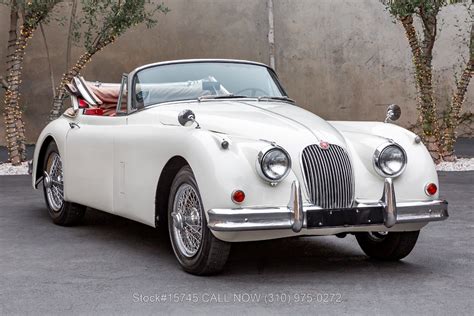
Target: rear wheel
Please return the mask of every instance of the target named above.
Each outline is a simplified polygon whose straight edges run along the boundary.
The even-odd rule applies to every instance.
[[[56,143],[51,142],[46,150],[43,169],[43,190],[47,208],[50,216],[54,223],[63,226],[71,226],[76,224],[81,221],[85,214],[86,207],[81,205],[64,201],[64,194],[63,173],[62,162]]]
[[[168,225],[171,242],[175,254],[180,264],[184,270],[190,273],[198,275],[208,275],[221,272],[227,260],[230,250],[230,244],[217,239],[213,235],[207,226],[207,222],[198,187],[191,169],[189,166],[184,166],[177,174],[171,186],[168,210]]]
[[[419,235],[419,231],[415,231],[411,232],[377,232],[357,233],[356,238],[360,246],[367,256],[380,260],[395,261],[405,258],[412,251],[417,241]]]

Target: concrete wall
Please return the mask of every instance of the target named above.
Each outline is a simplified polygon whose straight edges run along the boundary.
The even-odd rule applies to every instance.
[[[416,102],[410,52],[401,26],[394,23],[378,0],[274,0],[275,41],[276,49],[276,69],[287,91],[300,105],[328,119],[353,120],[383,120],[387,103],[396,103],[402,106],[403,113],[401,124],[407,126],[416,122]],[[131,30],[96,56],[83,73],[87,79],[105,81],[118,81],[122,73],[127,72],[142,64],[165,60],[188,58],[235,58],[269,62],[267,0],[194,0],[167,0],[166,5],[173,11],[161,18],[156,28],[150,29],[141,26]],[[26,109],[27,135],[29,141],[33,143],[47,120],[52,94],[44,45],[39,31],[31,41],[25,60],[22,99]],[[449,100],[448,92],[453,81],[453,69],[462,53],[467,53],[456,31],[455,21],[466,16],[462,7],[452,6],[443,10],[440,19],[446,26],[440,34],[436,45],[434,62],[441,100]],[[66,28],[53,23],[45,27],[57,81],[65,70]],[[0,5],[0,65],[4,65],[8,26],[8,9]],[[468,110],[473,111],[474,90],[471,86],[466,106]],[[58,14],[66,13],[71,9],[68,2],[57,7]],[[81,48],[75,46],[73,60],[81,54]],[[0,144],[4,143],[4,126],[0,130]],[[463,26],[467,35],[467,26]]]

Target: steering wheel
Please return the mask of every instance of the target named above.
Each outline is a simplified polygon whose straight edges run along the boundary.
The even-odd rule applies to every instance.
[[[244,88],[246,89],[238,90],[240,91],[233,93],[236,95],[244,95],[246,94],[241,94],[245,91],[247,91],[247,90],[251,92],[250,96],[253,97],[255,97],[258,91],[259,92],[263,92],[263,96],[267,95],[269,94],[265,91],[261,89],[257,88]]]
[[[150,91],[143,91],[143,90],[136,93],[136,99],[137,103],[144,105],[145,103],[145,101],[149,101],[150,97]]]

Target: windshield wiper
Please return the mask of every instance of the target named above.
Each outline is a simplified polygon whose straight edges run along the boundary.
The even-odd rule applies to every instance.
[[[296,102],[292,99],[286,96],[263,96],[255,97],[243,95],[225,94],[227,95],[206,95],[198,97],[198,101],[206,100],[223,99],[231,99],[246,98],[255,99],[255,98],[259,101],[264,101],[273,100],[284,101],[294,103]]]
[[[257,98],[258,101],[273,100],[285,101],[293,103],[295,103],[296,102],[292,99],[286,96],[261,96]]]
[[[209,99],[229,99],[244,98],[248,98],[248,97],[244,95],[240,95],[228,94],[226,95],[206,95],[198,97],[198,101]]]

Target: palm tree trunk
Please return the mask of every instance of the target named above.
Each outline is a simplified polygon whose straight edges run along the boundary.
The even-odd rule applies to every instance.
[[[17,51],[18,45],[17,41],[18,41],[17,27],[18,23],[18,14],[16,6],[12,2],[10,13],[10,24],[7,57],[7,68],[6,87],[4,105],[4,116],[6,136],[6,141],[10,162],[14,165],[20,164],[22,157],[21,146],[19,146],[19,135],[16,123],[16,114],[17,108],[15,102],[18,92],[19,79],[17,75],[21,67],[21,63],[17,60],[18,56]]]
[[[436,162],[440,160],[439,138],[439,125],[437,115],[436,105],[432,83],[432,74],[430,50],[427,50],[428,55],[426,57],[422,50],[426,48],[426,43],[424,43],[424,48],[421,47],[417,35],[412,16],[405,16],[401,21],[406,33],[407,38],[412,52],[416,84],[418,92],[418,109],[420,114],[418,119],[421,125],[423,134],[423,139],[432,157]]]
[[[59,117],[63,107],[64,100],[66,97],[66,92],[65,87],[74,77],[78,75],[91,59],[94,53],[86,52],[79,58],[75,66],[65,74],[64,74],[58,87],[57,86],[56,95],[54,98],[51,111],[50,110],[49,121],[53,121]]]
[[[20,30],[20,35],[17,42],[17,47],[14,54],[14,59],[13,66],[10,72],[9,78],[7,80],[9,87],[9,94],[7,108],[9,108],[14,115],[14,124],[17,134],[17,145],[19,149],[20,161],[26,160],[26,145],[25,126],[23,118],[23,110],[20,104],[20,93],[19,89],[22,81],[22,67],[25,50],[29,40],[35,30],[28,27],[22,26]]]
[[[469,47],[470,57],[462,74],[458,81],[457,81],[455,90],[452,96],[451,102],[449,106],[447,115],[445,117],[444,124],[443,143],[442,154],[443,160],[450,161],[455,161],[454,145],[456,140],[456,130],[459,125],[462,106],[465,100],[467,89],[474,72],[474,24],[472,24],[470,34],[470,43]]]
[[[29,40],[38,26],[47,16],[50,11],[59,1],[52,1],[48,2],[44,12],[37,12],[25,15],[24,9],[19,9],[16,0],[10,2],[11,13],[10,11],[10,26],[7,61],[7,76],[6,80],[8,86],[5,93],[5,103],[4,114],[6,129],[6,138],[10,162],[16,166],[26,159],[26,148],[25,125],[23,119],[23,112],[20,103],[20,87],[22,80],[22,66],[26,48]],[[17,27],[20,13],[22,15],[23,21],[18,35],[17,33]]]
[[[53,101],[52,108],[49,117],[49,121],[52,121],[56,119],[60,116],[63,106],[64,100],[67,96],[66,90],[65,88],[66,84],[70,83],[73,78],[78,75],[89,62],[94,55],[116,39],[114,37],[104,40],[99,40],[95,45],[93,51],[87,52],[80,56],[74,67],[72,68],[63,76],[59,85],[57,88],[57,93]]]
[[[49,117],[49,122],[59,117],[61,110],[63,106],[63,102],[65,97],[65,85],[70,82],[75,75],[70,74],[71,71],[63,75],[63,76],[59,85],[53,95],[53,102]],[[72,5],[69,22],[69,28],[67,41],[66,54],[66,69],[69,69],[70,63],[72,43],[73,34],[73,30],[76,17],[77,9],[77,0],[73,0]],[[79,60],[83,59],[82,55]]]

